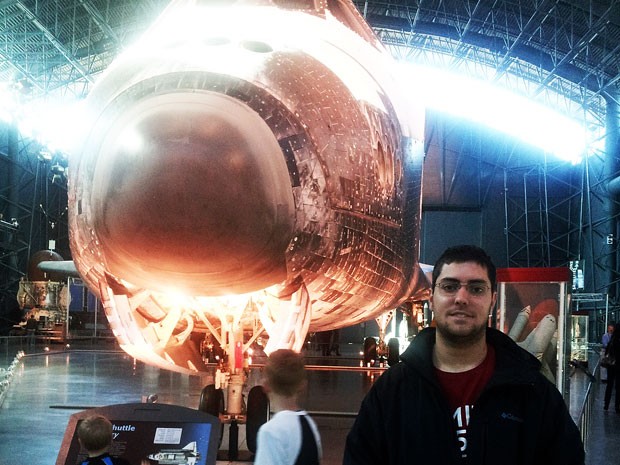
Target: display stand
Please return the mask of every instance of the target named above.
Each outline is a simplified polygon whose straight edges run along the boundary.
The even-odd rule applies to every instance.
[[[55,465],[80,465],[88,456],[78,440],[77,429],[80,421],[91,415],[103,415],[113,423],[113,441],[109,452],[111,456],[124,458],[132,464],[187,465],[215,465],[219,443],[221,424],[218,418],[207,413],[177,405],[150,403],[131,403],[112,405],[84,410],[71,415]]]
[[[570,359],[570,342],[568,336],[569,322],[567,318],[570,296],[571,273],[569,268],[506,268],[497,270],[498,302],[497,328],[506,333],[521,346],[537,357],[542,363],[541,371],[554,383],[567,402],[569,398],[568,367]]]

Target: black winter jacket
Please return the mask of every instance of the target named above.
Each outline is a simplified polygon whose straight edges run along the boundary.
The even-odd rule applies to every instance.
[[[620,363],[620,337],[613,337],[613,335],[605,349],[605,355],[609,355],[614,358],[617,362],[615,363]]]
[[[401,362],[387,370],[375,383],[363,401],[357,418],[347,438],[343,465],[413,465],[417,464],[440,465],[447,464],[474,465],[584,465],[584,451],[579,432],[558,389],[539,372],[540,364],[536,358],[516,345],[508,336],[494,329],[487,329],[487,342],[495,347],[497,368],[474,406],[467,433],[467,457],[462,459],[451,410],[436,379],[432,362],[432,350],[435,340],[435,328],[428,328],[421,332],[402,355]]]

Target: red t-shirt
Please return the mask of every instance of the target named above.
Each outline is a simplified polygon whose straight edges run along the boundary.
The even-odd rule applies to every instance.
[[[436,375],[443,392],[447,399],[451,409],[461,452],[463,457],[467,457],[467,428],[469,423],[470,415],[479,396],[491,377],[495,367],[495,351],[493,347],[489,345],[487,347],[487,354],[483,362],[475,368],[464,372],[456,373],[445,372],[435,368]]]

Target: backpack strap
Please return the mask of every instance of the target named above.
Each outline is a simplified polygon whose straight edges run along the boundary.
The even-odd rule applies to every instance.
[[[97,465],[102,463],[105,465],[114,465],[112,458],[108,455],[103,458],[103,459],[99,458],[93,463],[95,464],[91,464],[91,459],[89,458],[82,462],[81,465]]]
[[[299,454],[294,465],[318,465],[319,463],[317,443],[313,432],[305,415],[300,415],[299,418],[301,424],[302,434],[302,442]]]

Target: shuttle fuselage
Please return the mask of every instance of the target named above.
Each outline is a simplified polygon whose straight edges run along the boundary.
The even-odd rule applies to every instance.
[[[208,333],[233,354],[237,341],[247,348],[259,334],[269,334],[269,350],[280,346],[300,350],[307,332],[338,328],[368,320],[424,293],[426,282],[418,265],[423,151],[423,109],[408,100],[396,78],[395,64],[349,0],[297,2],[230,2],[225,6],[207,7],[208,2],[173,2],[140,41],[116,59],[89,94],[82,139],[69,161],[70,242],[76,267],[90,288],[101,297],[111,326],[122,347],[136,358],[170,369],[188,372],[202,371],[199,342]]]

